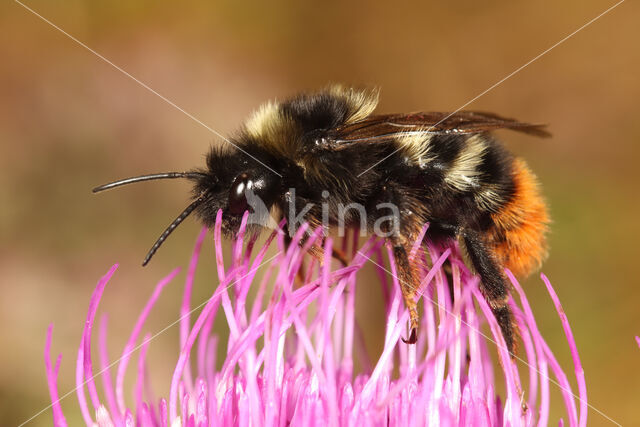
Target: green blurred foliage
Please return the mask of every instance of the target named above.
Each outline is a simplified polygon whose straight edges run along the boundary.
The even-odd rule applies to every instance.
[[[191,221],[170,239],[147,269],[139,268],[140,259],[160,231],[188,201],[188,185],[170,182],[144,184],[95,197],[89,191],[92,186],[120,177],[155,171],[181,170],[202,164],[204,151],[220,140],[207,129],[14,2],[0,5],[0,23],[4,37],[0,42],[0,227],[2,280],[0,284],[0,341],[5,343],[0,370],[0,424],[15,426],[49,404],[41,355],[47,323],[54,321],[54,353],[63,352],[60,393],[73,389],[75,350],[94,283],[115,260],[122,265],[107,290],[101,307],[110,314],[110,348],[115,359],[155,281],[177,265],[186,265],[199,225]],[[382,87],[380,111],[455,110],[612,5],[608,2],[453,2],[392,4],[388,2],[327,3],[167,2],[31,2],[27,5],[218,132],[229,133],[261,102],[335,82]],[[590,404],[623,425],[636,421],[640,382],[637,344],[640,292],[637,270],[640,206],[637,196],[640,123],[637,119],[640,65],[638,3],[626,2],[468,106],[536,122],[548,122],[555,138],[540,141],[516,134],[501,134],[513,151],[525,157],[542,182],[553,216],[550,257],[543,268],[557,289],[573,328],[587,377]],[[571,360],[557,316],[540,280],[535,276],[526,283],[540,326],[567,373],[572,371]],[[377,300],[361,299],[357,307],[372,354],[379,350],[384,319]],[[146,328],[155,332],[169,324],[178,312],[181,286],[177,283],[166,291]],[[175,363],[176,330],[171,330],[151,345],[151,369],[167,369]],[[201,301],[215,284],[213,267],[204,265],[193,301]],[[73,425],[80,421],[74,396],[62,402]],[[607,425],[605,418],[590,410],[590,425]],[[50,425],[50,412],[45,412],[30,424]],[[166,389],[169,378],[153,378],[157,389]]]

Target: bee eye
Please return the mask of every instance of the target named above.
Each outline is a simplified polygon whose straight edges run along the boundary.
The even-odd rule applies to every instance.
[[[253,180],[245,173],[241,173],[234,181],[230,189],[228,204],[229,213],[234,214],[241,214],[249,208],[245,193],[247,189],[252,189],[253,185]]]

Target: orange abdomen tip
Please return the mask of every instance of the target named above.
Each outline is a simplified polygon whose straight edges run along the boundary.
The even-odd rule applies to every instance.
[[[521,277],[526,276],[538,268],[547,256],[546,234],[550,220],[545,202],[540,193],[537,179],[520,158],[514,161],[513,177],[515,189],[512,199],[498,212],[493,214],[494,228],[488,234],[488,244],[502,266],[509,268],[514,274]]]

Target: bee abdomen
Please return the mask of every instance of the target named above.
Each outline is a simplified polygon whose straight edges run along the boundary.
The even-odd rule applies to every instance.
[[[511,198],[496,212],[492,214],[493,225],[486,233],[487,244],[501,265],[508,268],[518,276],[526,276],[539,267],[547,255],[546,234],[549,222],[547,209],[538,187],[537,179],[521,159],[515,159],[512,166],[513,191]]]

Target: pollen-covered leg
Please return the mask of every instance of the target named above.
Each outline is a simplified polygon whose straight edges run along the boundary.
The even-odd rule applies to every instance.
[[[324,242],[320,244],[313,244],[309,249],[308,253],[315,258],[322,264],[324,261]],[[341,250],[337,248],[332,248],[332,257],[341,263],[343,267],[348,266],[349,260],[346,254]],[[292,238],[287,234],[285,234],[284,238],[285,248],[287,250],[292,243]],[[302,246],[307,238],[310,237],[307,235],[298,243]]]
[[[515,339],[517,332],[511,311],[507,303],[508,299],[507,284],[506,279],[497,262],[495,261],[478,234],[470,231],[464,231],[463,236],[464,242],[468,255],[473,266],[481,278],[480,289],[491,309],[500,327],[507,346],[507,349],[513,358],[515,355]]]
[[[395,260],[398,270],[401,289],[406,306],[409,311],[410,319],[410,325],[411,331],[408,339],[402,339],[406,344],[413,344],[417,342],[417,334],[419,323],[419,315],[417,309],[417,303],[416,298],[420,282],[408,257],[407,252],[404,246],[394,246],[393,250]]]
[[[316,258],[321,264],[324,263],[324,249],[322,245],[313,244],[309,250],[309,254]],[[344,268],[349,265],[349,261],[345,253],[339,249],[335,248],[332,248],[332,258],[333,258],[341,263]]]

